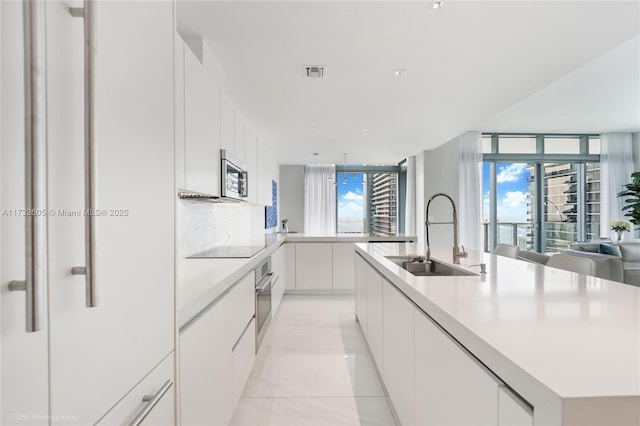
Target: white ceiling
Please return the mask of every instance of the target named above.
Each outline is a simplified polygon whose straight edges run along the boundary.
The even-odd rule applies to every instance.
[[[179,28],[184,35],[202,35],[225,71],[227,91],[252,127],[271,147],[280,164],[342,163],[345,151],[348,163],[388,164],[442,144],[467,130],[523,132],[592,132],[640,130],[640,1],[447,1],[443,9],[432,9],[429,1],[392,1],[179,1],[178,6]],[[304,65],[326,65],[326,78],[312,81],[304,76]],[[394,69],[406,69],[404,74],[396,78]]]

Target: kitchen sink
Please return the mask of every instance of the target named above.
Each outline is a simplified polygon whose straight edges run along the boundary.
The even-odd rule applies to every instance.
[[[387,259],[416,276],[477,276],[476,273],[449,265],[433,259],[428,262],[424,262],[423,260],[417,260],[413,257],[401,256],[386,256]]]

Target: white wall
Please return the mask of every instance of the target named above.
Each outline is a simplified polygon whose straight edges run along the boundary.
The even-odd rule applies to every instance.
[[[415,186],[416,196],[416,234],[418,238],[418,242],[421,246],[425,244],[425,209],[426,205],[425,192],[425,158],[426,152],[424,151],[415,155],[415,167],[416,171],[415,176],[416,182]]]
[[[280,200],[279,213],[280,219],[288,219],[288,227],[289,231],[304,232],[304,165],[282,165],[280,168],[280,181],[279,192]]]
[[[430,197],[435,193],[443,192],[451,196],[458,206],[459,176],[459,148],[458,139],[456,138],[433,150],[424,152],[423,171],[423,203],[425,207]],[[431,204],[429,214],[429,220],[433,222],[452,221],[452,209],[451,204],[445,197],[438,197]],[[453,230],[452,225],[433,225],[429,227],[431,245],[440,245],[453,246]],[[425,213],[420,216],[424,222]],[[418,170],[418,160],[415,166]],[[464,245],[464,240],[458,243]]]

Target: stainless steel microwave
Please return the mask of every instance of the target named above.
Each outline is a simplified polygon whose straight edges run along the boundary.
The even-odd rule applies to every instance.
[[[248,193],[248,178],[247,173],[241,165],[236,161],[229,157],[225,149],[221,149],[221,193],[222,197],[240,200],[246,200]]]

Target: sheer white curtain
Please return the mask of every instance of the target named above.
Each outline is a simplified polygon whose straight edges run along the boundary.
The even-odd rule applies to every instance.
[[[623,215],[622,208],[624,205],[624,200],[616,195],[625,189],[623,185],[631,182],[631,175],[634,171],[632,143],[632,135],[628,134],[610,133],[612,134],[601,134],[601,162],[600,225],[601,235],[611,237],[613,233],[609,228],[609,221],[618,219],[627,220]],[[638,232],[631,232],[632,238],[637,238]]]
[[[326,235],[335,234],[336,230],[336,190],[334,185],[335,179],[335,165],[305,165],[304,217],[304,230],[305,234],[316,235]]]
[[[483,250],[482,225],[482,155],[481,132],[466,132],[459,137],[459,223],[460,243],[471,250]]]
[[[416,173],[415,156],[409,156],[406,161],[407,170],[406,171],[406,195],[405,218],[405,229],[404,231],[405,235],[416,236]]]

